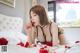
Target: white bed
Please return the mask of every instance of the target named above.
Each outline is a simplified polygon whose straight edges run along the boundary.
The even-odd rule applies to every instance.
[[[7,45],[7,51],[4,53],[39,53],[39,48],[37,47],[30,48],[26,48],[15,45]],[[76,47],[72,47],[71,49],[68,49],[66,53],[80,53],[80,44],[78,47],[76,44]],[[55,49],[56,53],[64,53],[65,49],[63,46],[58,47],[60,48]],[[49,48],[49,53],[54,53],[54,49],[50,50]],[[0,48],[0,53],[2,52],[1,49],[1,45]]]

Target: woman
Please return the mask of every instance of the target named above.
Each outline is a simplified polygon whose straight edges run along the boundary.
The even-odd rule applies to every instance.
[[[26,29],[25,30],[28,36],[28,37],[30,44],[35,44],[35,39],[39,40],[37,41],[43,44],[45,44],[49,46],[54,46],[59,44],[58,35],[58,29],[57,25],[53,22],[49,22],[46,12],[43,6],[39,5],[35,5],[37,6],[33,6],[30,10],[29,15],[30,13],[30,22],[26,25]]]

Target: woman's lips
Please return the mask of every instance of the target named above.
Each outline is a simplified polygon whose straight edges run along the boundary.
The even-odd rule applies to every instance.
[[[32,22],[32,26],[36,25],[35,24],[35,22]]]
[[[27,26],[27,30],[28,29],[35,25],[35,22],[32,22],[32,25]]]

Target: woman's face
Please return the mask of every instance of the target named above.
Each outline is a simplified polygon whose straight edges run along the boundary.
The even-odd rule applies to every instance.
[[[32,11],[31,12],[31,20],[34,26],[36,26],[40,24],[39,17],[37,14]]]

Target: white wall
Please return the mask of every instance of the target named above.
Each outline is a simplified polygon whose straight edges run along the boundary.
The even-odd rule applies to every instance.
[[[22,17],[23,19],[24,15],[24,0],[16,0],[16,3],[15,6],[16,4],[15,8],[13,8],[9,6],[5,5],[1,3],[0,4],[0,13],[10,16]]]
[[[48,0],[38,0],[38,4],[43,5],[45,8],[47,12],[48,9]]]
[[[48,1],[56,1],[54,0],[36,0],[39,2],[37,3],[43,5],[46,9],[47,11],[48,9]]]
[[[24,3],[25,8],[25,12],[23,13],[25,13],[24,24],[29,21],[29,11],[32,6],[32,0],[24,0],[25,5]]]
[[[69,42],[73,42],[77,40],[79,40],[80,42],[80,28],[64,28],[64,35],[65,35],[67,40],[69,40]]]

